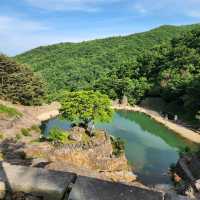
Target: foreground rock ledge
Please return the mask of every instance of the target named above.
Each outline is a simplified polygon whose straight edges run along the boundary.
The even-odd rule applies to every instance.
[[[83,177],[79,176],[76,181],[73,187],[69,197],[70,200],[163,200],[163,194],[160,192],[155,191],[151,190],[141,189],[143,188],[129,186],[119,183],[114,183],[91,178]]]
[[[1,163],[0,178],[4,181],[6,182],[8,189],[9,190],[13,192],[18,192],[31,193],[37,196],[41,196],[42,197],[46,200],[60,200],[64,197],[65,193],[69,186],[73,181],[75,179],[76,175],[71,173],[54,171],[42,169],[43,168],[37,168],[27,167],[21,166],[11,165],[7,163]]]
[[[119,183],[115,183],[82,176],[77,176],[76,174],[64,172],[60,172],[38,168],[27,167],[16,165],[11,165],[4,162],[0,164],[0,180],[2,184],[6,182],[6,187],[1,187],[2,191],[0,191],[2,195],[0,199],[4,199],[5,192],[8,194],[13,193],[20,192],[37,197],[44,200],[176,200],[182,200],[187,198],[181,197],[174,195],[169,195],[162,192],[157,191],[148,189],[141,188],[136,186],[130,186]],[[15,198],[14,198],[14,200],[19,200]]]

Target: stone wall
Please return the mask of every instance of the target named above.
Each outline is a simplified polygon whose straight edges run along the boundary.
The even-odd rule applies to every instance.
[[[13,165],[4,162],[0,164],[0,199],[5,199],[14,200],[22,199],[27,200],[31,199],[38,200],[182,200],[187,198],[175,196],[171,194],[165,194],[162,192],[157,191],[138,187],[134,186],[130,186],[119,183],[115,183],[82,176],[77,176],[76,174],[65,172],[61,172],[37,168],[28,167]]]

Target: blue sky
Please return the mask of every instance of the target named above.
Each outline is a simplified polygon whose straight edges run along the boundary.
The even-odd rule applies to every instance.
[[[117,0],[1,0],[0,9],[0,52],[10,55],[15,55],[38,46],[69,41],[76,42],[98,38],[103,38],[108,36],[125,35],[133,33],[145,31],[164,24],[169,24],[176,25],[198,23],[200,22],[200,0]]]

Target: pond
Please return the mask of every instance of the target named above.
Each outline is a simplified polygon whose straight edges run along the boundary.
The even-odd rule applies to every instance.
[[[170,184],[170,179],[167,173],[169,168],[171,164],[176,163],[179,156],[179,152],[183,150],[187,146],[191,148],[191,149],[195,148],[195,145],[188,141],[176,135],[176,134],[147,116],[141,113],[125,111],[119,111],[114,114],[112,121],[109,123],[98,123],[96,126],[99,128],[105,129],[110,134],[116,137],[119,137],[125,141],[126,155],[129,162],[133,167],[134,171],[142,182],[149,185],[160,184]],[[52,119],[45,124],[44,134],[48,134],[49,130],[53,127],[57,127],[67,130],[70,126],[70,122],[58,119]]]

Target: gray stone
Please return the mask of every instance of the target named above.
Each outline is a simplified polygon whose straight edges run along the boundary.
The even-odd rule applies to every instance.
[[[60,200],[64,195],[64,194],[68,188],[68,185],[74,180],[76,175],[71,173],[61,172],[48,170],[40,168],[36,168],[28,167],[21,166],[11,165],[7,163],[3,163],[2,165],[2,169],[3,173],[0,174],[4,176],[3,178],[7,183],[12,192],[20,192],[29,193],[33,194],[37,196],[41,196],[46,200]]]
[[[50,163],[48,159],[42,158],[34,158],[32,161],[32,162],[31,166],[34,167],[38,167],[43,168]]]
[[[121,101],[121,105],[126,106],[128,106],[129,105],[127,96],[124,95]]]
[[[31,195],[26,195],[25,198],[25,200],[41,200],[42,198]]]
[[[186,196],[178,195],[174,193],[167,193],[165,196],[164,200],[189,200],[191,199]]]
[[[75,141],[79,142],[82,141],[82,133],[80,132],[73,132],[69,135],[69,139]]]
[[[163,194],[159,192],[144,189],[133,186],[124,185],[124,184],[110,182],[86,177],[78,176],[78,177],[71,191],[69,196],[69,200],[163,200]]]

